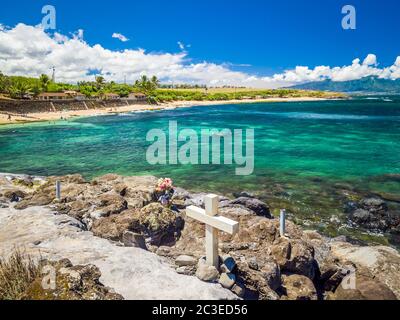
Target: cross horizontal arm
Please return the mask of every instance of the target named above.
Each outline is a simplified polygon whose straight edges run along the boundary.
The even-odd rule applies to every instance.
[[[231,235],[233,235],[237,233],[239,229],[239,223],[237,222],[221,216],[210,216],[206,214],[205,210],[194,206],[191,206],[186,209],[186,215],[189,217],[211,226],[215,228],[225,232]]]

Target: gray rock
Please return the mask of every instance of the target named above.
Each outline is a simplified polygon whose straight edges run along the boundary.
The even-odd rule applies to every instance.
[[[281,285],[281,274],[279,266],[274,262],[272,261],[268,261],[262,266],[260,271],[262,275],[269,287],[273,290],[277,290]]]
[[[314,279],[316,272],[316,265],[314,257],[314,249],[312,246],[301,240],[292,240],[280,239],[277,243],[271,246],[271,253],[277,263],[282,271],[303,275],[310,278],[310,279]]]
[[[176,265],[181,267],[188,266],[194,266],[197,264],[197,260],[194,257],[186,255],[181,255],[176,258],[175,263]]]
[[[8,204],[0,202],[0,209],[2,208],[5,209],[3,208],[7,208],[10,206]]]
[[[171,248],[166,246],[162,246],[160,247],[156,250],[156,254],[163,257],[167,257],[171,256]]]
[[[318,300],[317,292],[313,283],[310,279],[304,276],[298,275],[291,275],[289,276],[283,276],[283,285],[285,289],[287,299],[292,300]]]
[[[222,273],[219,279],[219,284],[220,282],[221,286],[227,289],[231,289],[234,285],[236,281],[236,276],[232,273]]]
[[[253,270],[259,270],[259,266],[256,258],[254,257],[251,258],[247,261],[248,263],[249,268]]]
[[[191,194],[190,197],[185,200],[185,206],[191,206],[204,207],[204,197],[208,194],[204,193],[201,193],[197,194]]]
[[[357,209],[353,214],[353,219],[357,221],[359,223],[364,223],[369,221],[373,216],[369,211],[362,209]]]
[[[133,232],[127,231],[125,231],[122,236],[122,240],[123,244],[127,247],[133,247],[140,248],[146,250],[147,250],[147,248],[144,237],[141,235]]]
[[[362,200],[358,203],[348,203],[346,211],[349,215],[349,220],[353,225],[360,226],[369,230],[386,232],[390,229],[396,233],[396,227],[400,221],[393,212],[390,212],[388,206],[385,201],[379,198],[368,198]]]
[[[392,301],[397,300],[396,295],[391,291],[389,287],[375,278],[367,277],[363,275],[356,275],[356,288],[347,288],[346,286],[340,285],[334,293],[328,295],[328,300],[370,300],[374,301],[381,300]]]
[[[272,218],[272,216],[270,212],[270,210],[267,204],[257,199],[244,197],[242,197],[236,199],[232,201],[230,201],[230,205],[241,205],[253,211],[256,215],[261,216],[267,217],[268,218]]]
[[[385,211],[387,210],[387,204],[382,199],[376,198],[366,198],[368,199],[363,199],[360,203],[364,208],[368,208],[371,211],[378,211],[382,210]]]
[[[174,193],[173,198],[176,199],[185,200],[189,199],[191,195],[190,194],[189,192],[181,188],[177,187],[174,188]]]
[[[194,276],[196,272],[196,268],[194,267],[188,266],[184,266],[182,267],[178,267],[176,270],[177,273],[180,274],[190,276]]]
[[[219,210],[219,214],[223,216],[228,216],[230,215],[239,217],[244,216],[249,216],[254,215],[253,211],[243,206],[239,205],[232,205],[228,202],[230,201],[226,201],[222,203],[221,202]]]
[[[255,198],[255,194],[251,192],[250,192],[242,191],[244,192],[233,193],[233,196],[237,198],[245,197],[248,198]]]
[[[191,206],[191,205],[199,207],[204,207],[204,197],[209,194],[205,193],[198,193],[196,194],[191,194],[189,198],[185,200],[185,206]],[[229,200],[229,199],[223,196],[219,196],[219,201],[221,202]]]
[[[67,283],[69,290],[78,290],[82,285],[82,279],[80,273],[76,271],[69,268],[61,268],[58,273],[68,276],[68,283]]]
[[[374,278],[375,282],[380,282],[385,285],[396,295],[397,299],[400,299],[400,255],[397,250],[389,247],[379,246],[369,247],[359,246],[355,246],[348,243],[332,243],[332,256],[342,264],[350,263],[355,265],[357,269],[365,269],[369,270]],[[356,275],[360,275],[358,271]]]
[[[208,282],[215,282],[219,279],[220,275],[219,271],[213,266],[211,266],[207,265],[205,258],[201,258],[199,261],[196,273],[197,278],[198,278],[203,281]]]
[[[104,211],[100,210],[96,210],[98,211],[94,211],[90,213],[90,219],[94,220],[98,220],[104,217],[107,217],[108,215],[108,213]]]

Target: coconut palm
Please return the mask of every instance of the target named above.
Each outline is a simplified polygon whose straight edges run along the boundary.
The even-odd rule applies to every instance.
[[[154,88],[158,88],[160,86],[160,82],[158,78],[155,76],[154,75],[151,79],[152,84],[156,87]]]
[[[49,83],[50,85],[50,80],[49,76],[45,75],[47,74],[42,74],[39,79],[40,83],[41,89],[46,92],[48,89]]]
[[[31,94],[33,92],[32,91],[31,87],[27,84],[21,81],[18,81],[11,85],[9,89],[9,93],[11,97],[19,99],[23,99],[27,94]]]
[[[157,89],[159,85],[159,81],[157,77],[155,76],[153,76],[150,80],[146,75],[142,75],[142,77],[138,80],[136,81],[134,86],[140,91],[144,93],[148,96],[149,96],[153,95],[155,90]]]
[[[106,82],[104,77],[102,76],[96,76],[95,81],[96,79],[96,85],[99,91],[104,86]]]

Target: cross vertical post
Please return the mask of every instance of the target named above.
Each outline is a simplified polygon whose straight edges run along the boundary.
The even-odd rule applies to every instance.
[[[61,198],[61,183],[60,181],[56,181],[56,199],[60,200]]]
[[[218,229],[217,229],[210,225],[206,225],[206,260],[208,265],[216,267],[218,270],[219,266],[218,243]],[[219,197],[216,195],[208,195],[204,198],[205,206],[205,211],[207,216],[215,217],[218,213],[218,209]]]
[[[284,209],[283,208],[280,212],[280,235],[281,237],[285,237],[286,231],[286,210]]]

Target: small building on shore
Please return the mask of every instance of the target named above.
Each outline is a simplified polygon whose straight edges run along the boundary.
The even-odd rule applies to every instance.
[[[79,92],[75,91],[66,91],[62,92],[54,92],[56,93],[50,92],[46,92],[42,93],[37,96],[37,99],[42,100],[48,101],[49,100],[85,100],[86,96],[83,94]]]
[[[38,100],[42,100],[46,101],[51,100],[66,100],[71,99],[71,96],[63,92],[62,93],[60,92],[45,92],[43,93],[42,93],[37,96]]]
[[[105,100],[119,100],[120,98],[121,97],[117,94],[111,93],[105,93],[102,98]]]
[[[128,99],[133,100],[140,101],[142,102],[147,100],[147,96],[145,94],[141,93],[131,93],[130,95],[129,93]]]
[[[72,98],[76,100],[85,100],[86,98],[86,96],[85,95],[81,93],[76,91],[71,90],[69,91],[65,91],[63,92],[71,97],[69,98]]]

